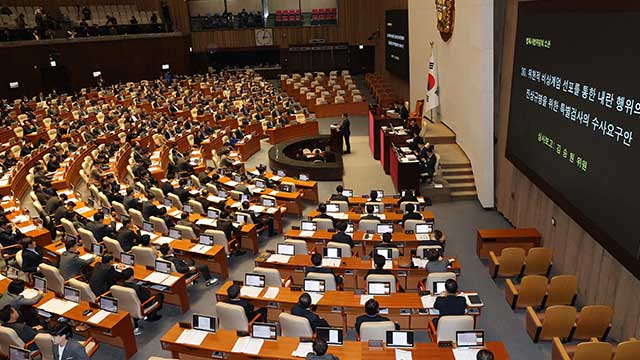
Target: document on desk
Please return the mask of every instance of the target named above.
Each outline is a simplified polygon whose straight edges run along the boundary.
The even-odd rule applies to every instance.
[[[310,295],[312,302],[313,305],[317,305],[319,301],[323,298],[324,294],[323,293],[313,292],[308,292],[309,296]]]
[[[20,215],[13,217],[11,220],[12,223],[16,224],[24,222],[29,220],[31,218],[27,215]]]
[[[199,244],[194,246],[189,250],[192,252],[197,252],[195,253],[205,254],[210,250],[212,249],[212,246]]]
[[[272,263],[288,263],[291,257],[292,256],[287,255],[277,254],[271,254],[267,260],[267,262]]]
[[[78,305],[77,303],[60,299],[54,298],[45,303],[38,307],[41,310],[51,313],[61,315],[72,309]]]
[[[279,194],[279,191],[275,190],[271,190],[268,194],[270,196],[275,196]]]
[[[238,338],[231,352],[238,353],[243,353],[253,355],[258,355],[263,345],[264,341],[263,339],[259,339],[250,337],[242,337]]]
[[[303,237],[313,237],[315,233],[315,231],[313,231],[303,230],[302,232],[301,230],[298,236]]]
[[[408,350],[395,349],[395,359],[398,360],[412,360],[412,352]]]
[[[155,243],[153,244],[159,245],[166,244],[170,244],[174,239],[169,237],[163,236],[161,236],[151,242]]]
[[[177,343],[184,344],[200,346],[202,343],[208,333],[204,331],[193,329],[185,329],[176,340]]]
[[[207,196],[207,200],[217,203],[221,203],[226,201],[226,198],[216,196],[212,195],[208,197]]]
[[[169,211],[168,210],[167,215],[174,217],[180,217],[182,213],[183,212],[177,209],[173,209],[175,210]]]
[[[217,220],[215,219],[206,218],[202,218],[196,221],[196,225],[204,225],[213,227],[217,227]]]
[[[295,357],[297,357],[306,358],[307,354],[313,352],[313,342],[300,342],[297,348],[293,351],[291,355]]]
[[[428,259],[425,259],[414,257],[412,259],[413,264],[418,268],[424,269],[425,268],[427,263],[428,263]]]
[[[342,220],[347,220],[348,218],[348,214],[344,213],[329,213],[328,215],[335,219]]]
[[[277,182],[281,180],[282,178],[282,177],[275,175],[274,175],[269,179],[276,182]]]
[[[238,182],[232,180],[228,181],[224,184],[231,187],[236,187],[234,186],[238,185]]]
[[[452,349],[454,357],[457,360],[473,360],[477,359],[477,353],[482,349],[473,349],[465,348],[467,349],[461,348],[455,348],[457,349]]]
[[[325,267],[340,267],[341,263],[341,259],[333,259],[323,258],[322,261],[322,266]]]
[[[178,276],[168,275],[161,283],[163,285],[171,287],[179,278]]]
[[[434,306],[437,296],[433,295],[425,295],[421,297],[421,299],[423,308],[430,309],[432,309]]]
[[[248,297],[257,298],[260,294],[264,288],[252,286],[242,286],[240,290],[240,295],[244,297]]]
[[[266,209],[266,212],[270,214],[275,214],[278,210],[280,208],[275,207],[271,207]]]
[[[92,210],[92,209],[86,206],[82,207],[77,209],[75,209],[75,213],[76,212],[80,214],[88,212]]]
[[[38,227],[34,224],[30,224],[28,225],[23,227],[19,227],[21,233],[25,234],[29,232],[37,229]]]
[[[38,291],[34,289],[28,288],[26,289],[19,294],[23,296],[23,297],[27,299],[31,299],[35,298],[38,294]]]
[[[146,277],[145,277],[144,281],[153,283],[160,284],[165,280],[166,280],[169,275],[164,273],[154,271]]]
[[[94,254],[90,253],[89,253],[79,256],[79,258],[86,261],[91,260],[94,256]]]
[[[257,213],[261,213],[265,211],[266,209],[266,207],[257,205],[254,205],[250,207],[249,210]]]
[[[101,310],[99,311],[88,319],[87,322],[94,324],[98,324],[108,316],[111,313],[103,310]]]
[[[139,232],[141,236],[143,235],[147,235],[151,237],[152,239],[156,237],[158,236],[156,235],[152,232],[147,231],[143,230],[140,230]]]
[[[275,299],[279,292],[279,288],[277,287],[269,287],[265,293],[263,297],[269,299]]]
[[[367,301],[374,298],[374,295],[367,295],[365,294],[360,296],[360,305],[365,305]]]

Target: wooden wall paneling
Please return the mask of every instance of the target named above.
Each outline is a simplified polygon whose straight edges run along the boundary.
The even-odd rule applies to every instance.
[[[517,0],[508,0],[505,15],[505,28],[500,81],[500,104],[496,119],[497,149],[495,188],[497,209],[516,227],[534,226],[542,233],[544,246],[552,248],[554,252],[554,274],[575,273],[578,278],[578,301],[581,305],[602,304],[614,306],[614,315],[611,337],[618,340],[640,336],[640,301],[640,281],[631,274],[619,263],[597,242],[505,158],[506,140],[507,136],[515,37],[517,22]],[[550,224],[551,215],[555,218],[557,223],[555,227]]]
[[[7,0],[2,2],[8,6],[42,7],[46,9],[51,9],[56,7],[65,6],[106,5],[127,5],[131,4],[136,5],[137,10],[150,11],[158,11],[160,7],[160,0],[107,0],[109,1],[101,0],[84,0],[80,1],[74,0]]]
[[[188,1],[184,0],[168,0],[167,3],[169,7],[170,13],[174,27],[174,31],[177,31],[187,33],[191,31],[190,27],[189,14]]]

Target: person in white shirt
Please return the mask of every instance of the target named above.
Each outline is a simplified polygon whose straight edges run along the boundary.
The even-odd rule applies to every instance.
[[[84,347],[78,342],[71,340],[72,334],[72,330],[70,326],[64,323],[60,323],[49,331],[52,337],[52,343],[54,360],[89,360],[89,358]]]

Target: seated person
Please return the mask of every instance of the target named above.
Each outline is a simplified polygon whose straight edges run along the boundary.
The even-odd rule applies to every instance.
[[[120,244],[124,252],[129,252],[133,246],[137,245],[140,241],[140,235],[133,231],[133,224],[130,218],[125,218],[122,222],[122,226],[116,235],[116,239]]]
[[[337,221],[332,217],[327,214],[326,213],[326,204],[322,203],[320,203],[317,209],[319,213],[315,218],[329,219],[332,221],[333,227],[334,229]]]
[[[465,315],[467,306],[465,297],[461,296],[457,296],[458,286],[457,281],[450,279],[445,282],[445,291],[439,295],[434,304],[434,308],[439,311],[439,316],[456,315]],[[438,318],[434,318],[433,322],[436,327]]]
[[[43,293],[39,291],[35,297],[31,298],[26,298],[21,294],[25,289],[25,282],[20,279],[15,279],[10,282],[8,286],[7,291],[0,299],[0,310],[6,306],[9,305],[18,311],[21,317],[28,325],[33,326],[39,325],[40,323],[37,317],[36,312],[33,306],[41,300],[43,296]]]
[[[314,334],[317,327],[330,327],[326,320],[322,318],[309,309],[312,305],[312,300],[309,294],[303,293],[299,298],[298,302],[292,307],[291,312],[292,315],[300,316],[306,318],[309,322]]]
[[[402,220],[402,225],[404,228],[406,220],[423,220],[423,216],[420,212],[416,212],[415,205],[410,203],[405,205],[405,209],[406,207],[406,213],[403,215]]]
[[[346,201],[348,204],[349,202],[349,198],[343,194],[344,189],[342,185],[337,185],[336,188],[336,193],[331,195],[330,200],[331,201]]]
[[[277,234],[274,229],[274,221],[272,217],[266,214],[262,214],[259,216],[255,214],[255,212],[249,210],[250,206],[249,201],[242,201],[242,208],[243,212],[248,213],[251,217],[254,224],[258,225],[262,225],[261,227],[267,226],[269,232],[269,236],[273,236]]]
[[[351,236],[345,232],[347,228],[347,223],[341,221],[336,224],[336,227],[337,233],[333,234],[331,240],[333,242],[348,244],[353,250],[354,244],[354,242]]]
[[[360,220],[380,220],[380,218],[378,216],[374,215],[374,205],[366,205],[366,207],[365,207],[367,215],[361,217]]]
[[[489,350],[485,349],[481,349],[476,355],[476,360],[494,360],[494,354]]]
[[[83,267],[88,266],[94,261],[95,255],[86,260],[81,259],[79,255],[78,244],[76,240],[70,239],[65,244],[65,251],[61,254],[59,262],[59,271],[63,278],[67,280],[71,278],[82,274],[81,270]]]
[[[207,266],[203,264],[199,265],[195,265],[191,259],[192,263],[190,264],[174,255],[173,249],[167,243],[161,245],[160,251],[162,255],[162,259],[169,261],[173,263],[175,267],[177,272],[185,274],[189,277],[197,272],[198,270],[206,282],[204,283],[208,287],[213,285],[218,282],[218,278],[212,278],[209,270]]]
[[[164,298],[164,294],[162,292],[158,292],[153,296],[150,291],[143,287],[136,281],[134,276],[134,272],[132,268],[126,268],[122,271],[121,276],[123,280],[123,286],[130,288],[135,290],[137,296],[141,303],[144,303],[150,299],[155,297],[154,301],[145,306],[148,307],[157,301],[160,305],[157,309],[147,316],[147,320],[152,322],[161,319],[162,315],[159,314],[159,312],[162,308]],[[135,328],[134,333],[141,333],[141,330],[138,328],[136,319],[134,319],[136,330]]]
[[[321,339],[315,339],[312,347],[313,351],[307,354],[305,360],[339,360],[339,358],[331,354],[327,354],[328,346],[325,340]]]
[[[337,275],[330,269],[322,266],[322,255],[318,253],[311,254],[311,261],[313,266],[305,269],[305,276],[311,272],[318,273],[322,273],[333,274],[335,281],[338,286],[343,283],[343,279],[341,276]]]
[[[32,341],[35,337],[38,331],[43,329],[42,325],[31,326],[20,320],[20,316],[17,310],[10,305],[6,305],[0,309],[0,320],[3,326],[13,329],[21,340],[25,343]],[[29,350],[38,350],[35,342],[29,345]]]
[[[80,360],[89,360],[84,346],[78,342],[71,340],[73,332],[72,328],[67,323],[60,323],[54,327],[49,331],[52,338],[53,359]]]
[[[199,236],[200,232],[200,230],[194,223],[189,220],[189,213],[185,212],[182,212],[181,217],[181,219],[175,224],[187,227],[192,229],[192,230],[196,236]]]
[[[358,334],[360,334],[360,329],[362,324],[366,322],[377,322],[390,321],[390,319],[379,315],[379,304],[377,300],[373,299],[369,299],[365,304],[365,309],[366,315],[357,316],[355,324],[355,328]],[[396,330],[399,330],[400,328],[399,324],[395,323]]]
[[[444,249],[446,239],[443,234],[442,231],[438,230],[434,230],[433,235],[434,233],[435,240],[429,240],[419,241],[417,245],[419,246],[423,245],[428,246],[440,246]]]
[[[384,268],[385,263],[386,265],[386,260],[384,256],[377,254],[376,253],[373,257],[375,268],[373,269],[368,270],[366,275],[365,276],[365,280],[369,275],[376,274],[382,274],[384,275],[393,273],[389,270]]]
[[[403,202],[418,202],[418,200],[413,190],[407,190],[404,195],[399,199],[397,203],[398,205],[402,203]],[[401,209],[404,210],[406,209]]]
[[[426,265],[426,269],[428,273],[441,272],[445,272],[449,271],[449,262],[445,259],[440,256],[440,251],[436,249],[429,249],[427,252],[427,258],[428,262]]]
[[[106,253],[102,255],[100,263],[95,264],[90,279],[89,284],[94,294],[98,296],[107,292],[111,286],[115,285],[117,280],[121,279],[121,273],[116,270],[113,260],[113,255],[109,253]]]
[[[149,234],[145,234],[140,236],[140,241],[138,245],[135,245],[139,247],[149,248],[153,251],[157,258],[161,257],[162,256],[161,252],[151,245],[150,238]]]
[[[37,246],[36,240],[30,237],[26,237],[21,240],[21,244],[23,248],[22,256],[23,260],[22,266],[22,270],[27,273],[37,273],[39,270],[39,265],[44,261],[43,256],[43,250]]]
[[[256,321],[267,321],[267,308],[259,308],[255,311],[253,304],[246,300],[240,299],[240,285],[234,284],[228,288],[227,292],[228,294],[228,298],[227,303],[241,306],[244,310],[248,321],[252,322],[252,319],[257,315],[261,315]]]
[[[390,233],[384,233],[382,236],[382,242],[376,244],[374,249],[381,248],[398,248],[398,244],[392,242],[392,234]],[[373,256],[373,250],[370,256]]]
[[[105,236],[113,238],[115,235],[115,222],[112,222],[113,226],[108,226],[104,224],[104,215],[102,212],[98,212],[93,216],[94,220],[86,224],[85,227],[88,230],[92,232],[97,242],[102,242]]]

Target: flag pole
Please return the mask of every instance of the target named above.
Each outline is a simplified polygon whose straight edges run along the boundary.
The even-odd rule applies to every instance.
[[[435,122],[433,118],[433,108],[431,108],[430,111],[430,119],[429,119],[432,123],[436,123]],[[431,52],[430,57],[433,56],[434,41],[432,41],[430,42]]]

